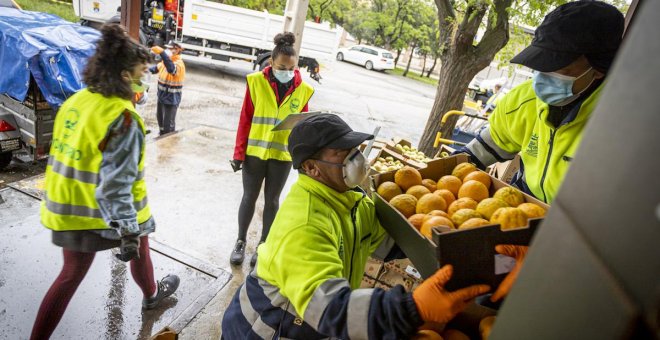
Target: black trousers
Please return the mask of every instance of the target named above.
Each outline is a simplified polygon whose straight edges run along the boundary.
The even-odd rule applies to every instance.
[[[158,101],[157,106],[157,119],[161,135],[167,133],[175,131],[175,122],[178,105],[174,105],[164,104],[160,101]]]
[[[279,198],[287,179],[292,166],[291,162],[280,161],[276,160],[262,160],[256,157],[246,156],[245,160],[243,163],[242,178],[244,193],[240,204],[238,220],[239,230],[238,239],[245,241],[248,229],[253,217],[257,198],[261,190],[262,183],[265,182],[264,193],[264,197],[263,226],[261,236],[261,241],[265,241],[271,226],[279,207]]]

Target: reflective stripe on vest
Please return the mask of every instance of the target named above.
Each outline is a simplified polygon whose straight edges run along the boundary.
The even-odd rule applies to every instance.
[[[108,98],[84,88],[68,99],[59,110],[53,126],[53,137],[48,164],[46,170],[45,195],[41,208],[41,221],[48,228],[59,231],[74,230],[108,229],[108,225],[103,219],[95,197],[96,188],[99,182],[99,171],[103,158],[98,146],[105,139],[111,124],[126,111],[130,112],[144,134],[145,130],[143,121],[135,111],[130,101],[114,97]],[[132,187],[133,205],[137,213],[137,223],[144,223],[151,217],[144,179],[144,144],[138,166],[138,175]]]
[[[183,61],[179,55],[176,56],[172,56],[171,59],[176,68],[175,74],[169,74],[163,62],[160,62],[157,66],[159,73],[158,85],[159,85],[158,89],[163,91],[166,87],[169,92],[175,92],[177,89],[180,93],[184,82],[186,70]],[[160,89],[162,85],[163,89]]]
[[[314,93],[314,89],[304,81],[288,96],[283,99],[278,107],[276,96],[268,80],[261,71],[246,76],[251,98],[254,105],[254,113],[248,139],[246,154],[265,160],[272,159],[284,161],[292,161],[287,148],[290,130],[280,131],[272,131],[272,128],[291,114],[300,113]]]

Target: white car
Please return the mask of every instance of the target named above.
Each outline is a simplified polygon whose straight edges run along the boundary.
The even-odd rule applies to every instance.
[[[368,70],[390,70],[394,69],[394,58],[391,52],[387,51],[387,50],[375,47],[362,45],[358,45],[348,48],[340,48],[335,58],[339,61],[345,61],[364,66]]]

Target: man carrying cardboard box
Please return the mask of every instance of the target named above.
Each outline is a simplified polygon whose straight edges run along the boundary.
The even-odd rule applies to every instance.
[[[359,289],[367,257],[377,249],[386,235],[376,216],[374,204],[358,186],[366,177],[368,169],[365,158],[357,148],[362,142],[374,136],[354,131],[342,120],[333,114],[318,114],[305,119],[292,129],[288,146],[294,167],[300,174],[277,214],[267,239],[258,249],[258,259],[254,270],[238,290],[224,316],[222,327],[223,339],[279,338],[302,339],[336,338],[349,339],[398,339],[411,337],[424,322],[446,323],[466,307],[471,299],[488,291],[488,286],[477,285],[450,292],[442,288],[452,276],[452,266],[445,266],[424,282],[411,294],[398,285],[388,291],[377,288]]]

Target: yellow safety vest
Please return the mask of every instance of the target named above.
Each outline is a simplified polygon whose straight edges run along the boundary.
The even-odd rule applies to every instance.
[[[98,147],[106,137],[111,124],[126,111],[131,112],[133,117],[138,123],[143,133],[146,133],[143,121],[135,111],[131,101],[115,97],[108,98],[98,93],[83,89],[68,99],[59,110],[54,123],[53,137],[46,174],[44,199],[41,206],[41,223],[48,228],[56,231],[77,230],[108,229],[109,227],[103,219],[95,197],[95,191],[99,182],[99,173],[102,161],[102,152]],[[144,179],[144,144],[138,166],[139,174],[133,185],[132,190],[138,223],[144,223],[152,216],[147,202],[146,187]]]
[[[287,162],[292,160],[287,148],[290,130],[272,131],[272,128],[291,114],[300,113],[314,93],[314,89],[304,81],[288,96],[283,99],[282,103],[278,105],[276,96],[268,80],[261,71],[246,76],[251,97],[254,107],[254,113],[248,139],[246,155],[257,157],[263,160],[273,159]]]
[[[602,84],[582,102],[576,117],[571,121],[558,127],[552,126],[547,120],[549,113],[549,106],[537,98],[533,88],[532,80],[528,80],[515,88],[510,92],[503,96],[490,118],[490,135],[497,146],[509,153],[519,153],[524,167],[525,182],[533,195],[547,203],[551,203],[554,199],[570,166],[572,160],[579,147],[585,127],[595,107],[604,84]]]

